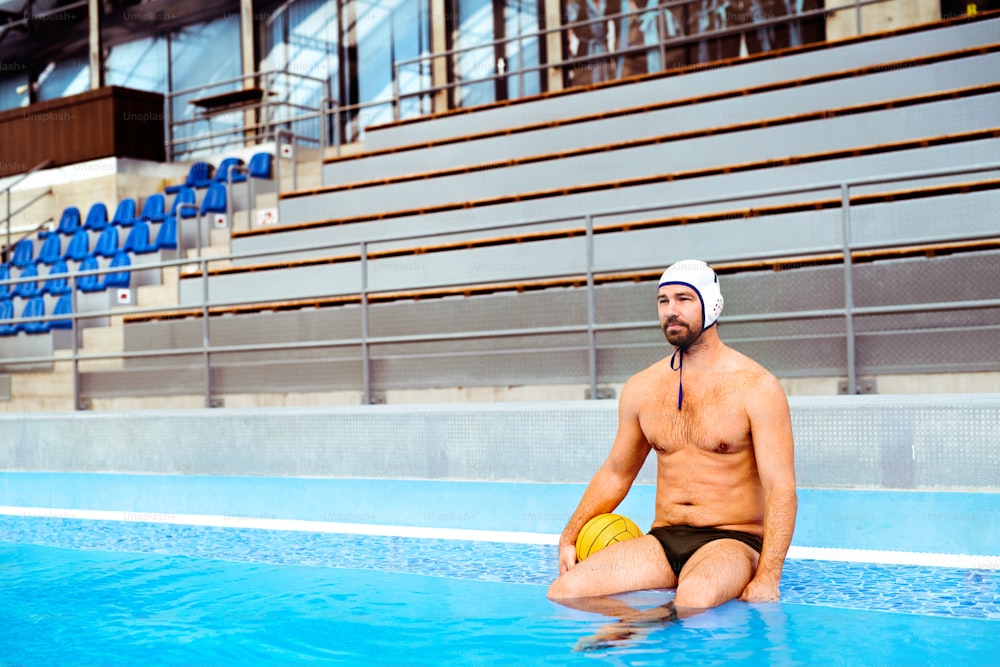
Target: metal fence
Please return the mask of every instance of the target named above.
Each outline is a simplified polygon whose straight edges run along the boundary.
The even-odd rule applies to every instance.
[[[611,313],[598,312],[599,284],[609,277],[594,269],[594,251],[602,236],[593,232],[598,221],[653,209],[600,210],[582,217],[537,220],[540,230],[556,222],[581,223],[586,233],[582,262],[585,272],[564,275],[563,285],[576,284],[585,294],[585,315],[567,314],[568,321],[537,326],[519,320],[515,326],[495,315],[448,330],[434,330],[435,323],[423,323],[423,332],[372,333],[373,305],[392,296],[369,288],[372,263],[383,261],[372,248],[381,244],[428,246],[434,235],[409,236],[369,243],[311,245],[303,248],[283,248],[280,255],[309,250],[326,250],[330,256],[354,262],[361,288],[351,301],[356,310],[345,330],[311,332],[242,344],[225,344],[213,327],[230,318],[218,318],[216,312],[275,308],[252,295],[223,303],[211,296],[212,281],[201,279],[201,305],[184,309],[187,316],[196,315],[201,339],[189,345],[173,342],[160,348],[92,354],[81,348],[81,327],[94,319],[165,315],[178,310],[178,306],[150,307],[126,306],[80,312],[74,299],[73,316],[29,318],[25,321],[73,320],[68,353],[7,356],[2,365],[8,370],[63,361],[71,363],[76,408],[86,408],[89,402],[87,392],[81,388],[81,377],[95,372],[82,368],[99,361],[119,360],[121,364],[153,364],[152,372],[142,375],[142,390],[123,382],[119,395],[170,395],[178,388],[149,386],[150,381],[172,382],[164,363],[200,374],[194,393],[202,393],[206,407],[217,405],[218,377],[225,369],[252,366],[290,354],[304,355],[297,363],[305,365],[336,359],[347,377],[325,379],[331,386],[350,387],[361,393],[363,403],[372,402],[385,387],[376,371],[390,359],[451,367],[454,379],[460,380],[463,370],[479,354],[503,354],[558,358],[571,367],[562,376],[583,379],[592,398],[600,397],[602,377],[599,356],[608,352],[600,340],[615,335],[628,346],[649,347],[649,340],[640,334],[656,329],[652,308],[639,318],[610,309]],[[914,180],[966,176],[982,179],[1000,172],[1000,162],[957,170],[913,172],[874,179],[823,183],[792,189],[777,189],[701,202],[723,206],[729,201],[787,195],[809,195],[833,190],[841,192],[841,279],[832,293],[842,295],[843,301],[823,308],[723,313],[722,324],[765,328],[776,323],[793,328],[798,324],[823,321],[840,328],[835,337],[845,342],[844,357],[831,372],[846,376],[846,393],[859,393],[865,390],[858,378],[857,319],[923,313],[986,313],[976,326],[988,337],[1000,330],[1000,299],[991,291],[988,296],[930,302],[921,295],[910,295],[909,303],[859,306],[854,299],[858,269],[852,259],[859,249],[852,241],[852,193],[856,189]],[[215,266],[233,263],[260,264],[276,261],[275,250],[235,255],[186,257],[143,264],[141,270],[171,268],[204,277]],[[716,265],[757,263],[762,266],[796,259],[777,256],[736,256],[714,260]],[[443,284],[425,291],[475,292],[482,284],[482,276],[470,275],[462,284]],[[940,240],[971,244],[978,240],[997,240],[994,230],[976,238],[954,238],[943,225]],[[87,272],[73,271],[68,275],[75,299],[79,279],[85,275],[101,275],[121,270],[110,268]],[[988,351],[978,358],[979,369],[1000,370],[1000,358]],[[518,384],[503,376],[476,378],[477,384]],[[803,334],[805,344],[826,345],[829,339],[829,325],[826,339],[809,340],[814,334]],[[633,266],[636,275],[664,267]],[[199,218],[181,223],[205,228],[207,221]],[[657,212],[691,204],[686,202],[656,207]],[[501,231],[502,225],[467,230],[479,232]],[[540,278],[527,272],[519,280],[527,284]],[[302,391],[317,390],[314,383],[303,382]],[[515,341],[505,350],[497,341]],[[410,378],[411,386],[420,386],[420,377]],[[115,371],[107,371],[112,385]],[[12,285],[30,279],[14,279]],[[254,355],[254,362],[241,355]]]
[[[342,144],[362,140],[366,127],[380,115],[369,110],[391,108],[394,120],[442,111],[429,102],[440,93],[448,95],[448,108],[462,107],[459,92],[463,87],[516,81],[515,90],[526,91],[525,79],[552,70],[567,73],[596,64],[656,54],[650,74],[677,66],[667,64],[667,54],[678,50],[705,51],[704,45],[728,39],[742,40],[747,35],[778,30],[788,33],[805,22],[823,22],[837,14],[853,13],[856,32],[862,35],[864,9],[892,0],[845,0],[841,5],[813,8],[782,15],[761,10],[756,2],[747,3],[751,13],[739,23],[725,21],[727,3],[701,0],[671,0],[654,8],[609,14],[598,18],[575,20],[508,38],[485,41],[472,46],[441,51],[392,62],[392,87],[387,98],[348,104],[336,98],[331,81],[286,70],[265,71],[172,92],[166,96],[166,152],[168,161],[185,159],[264,141],[280,128],[295,135],[297,140],[318,147],[339,150]],[[431,71],[453,72],[458,59],[484,49],[523,55],[527,42],[542,45],[552,37],[562,45],[555,53],[538,47],[537,51],[549,54],[546,62],[531,64],[520,58],[500,58],[504,63],[465,77],[454,74],[446,83],[421,84],[417,90],[402,90],[399,83],[406,72],[416,70],[416,81],[427,82]],[[613,48],[605,48],[600,53],[575,55],[566,51],[572,33],[591,30],[606,23],[625,24],[632,20],[653,21],[656,26],[656,40],[636,46],[619,38]],[[196,113],[187,117],[177,111],[187,102],[195,102],[227,92],[258,92],[237,105]],[[708,52],[692,55],[686,65],[704,64],[716,60]],[[677,13],[683,13],[695,27],[677,26]],[[303,103],[301,88],[315,89]],[[622,77],[614,72],[606,80]],[[793,39],[789,46],[801,46]],[[709,17],[697,22],[694,17]]]

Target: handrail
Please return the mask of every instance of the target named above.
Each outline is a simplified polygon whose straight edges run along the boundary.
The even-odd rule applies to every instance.
[[[11,220],[12,216],[24,210],[27,206],[23,206],[15,212],[11,213],[11,203],[12,189],[35,172],[47,166],[52,163],[52,159],[45,159],[27,171],[17,176],[12,182],[8,183],[4,189],[3,193],[6,197],[6,217],[0,223],[6,225],[6,241],[2,251],[6,252],[12,247],[11,240]],[[28,204],[33,204],[37,198]]]
[[[838,7],[825,7],[785,16],[770,17],[763,20],[670,38],[661,38],[657,43],[631,47],[618,48],[621,38],[616,34],[616,48],[594,55],[569,57],[558,61],[506,70],[502,73],[476,78],[459,80],[406,93],[394,89],[394,119],[398,121],[399,102],[407,98],[418,97],[470,85],[514,77],[528,73],[579,64],[603,61],[630,54],[647,52],[653,49],[665,50],[762,29],[817,18],[824,18],[830,14],[854,9],[857,16],[858,33],[861,34],[861,10],[864,6],[882,4],[890,0],[855,0],[851,3]],[[512,38],[490,40],[471,46],[448,50],[395,61],[393,65],[394,83],[398,81],[400,68],[412,64],[419,64],[421,73],[425,62],[432,64],[436,59],[453,57],[461,54],[534,39],[543,39],[551,34],[625,18],[638,18],[650,12],[656,12],[658,25],[663,25],[665,13],[675,7],[679,8],[693,4],[698,0],[674,0],[662,4],[654,9],[642,8],[627,12],[621,12],[597,18],[572,22],[542,29]]]
[[[81,361],[151,357],[171,357],[194,354],[202,355],[206,408],[214,405],[211,387],[212,378],[210,358],[221,353],[255,350],[320,349],[361,345],[365,364],[370,362],[364,350],[374,344],[457,340],[464,339],[558,333],[627,330],[648,326],[649,322],[592,322],[570,323],[555,327],[540,327],[536,330],[518,328],[390,336],[373,336],[363,330],[360,338],[243,345],[213,345],[210,338],[209,320],[212,314],[236,305],[261,303],[261,299],[242,299],[228,303],[211,303],[209,299],[209,264],[258,256],[287,254],[297,249],[282,249],[275,252],[274,248],[262,251],[215,256],[182,257],[177,259],[133,265],[129,270],[134,271],[158,268],[198,265],[198,274],[202,280],[202,300],[192,306],[202,318],[203,339],[200,347],[136,352],[82,353],[75,344],[72,357],[75,387],[79,381],[79,365]],[[921,312],[928,308],[926,302],[880,306],[850,307],[782,313],[751,313],[732,318],[734,322],[772,321],[780,316],[784,318],[849,317],[863,315]],[[852,187],[1000,170],[1000,162],[973,167],[917,171],[857,179],[812,184],[812,190],[836,187],[845,192]],[[368,297],[387,294],[386,290],[372,290],[366,285],[367,259],[377,254],[369,248],[369,241],[348,242],[303,245],[298,251],[315,251],[339,247],[360,248],[359,265],[362,275],[361,308],[367,310]],[[608,209],[596,213],[567,216],[533,221],[538,226],[557,220],[586,219],[588,235],[593,236],[593,220],[597,217],[665,208],[661,206],[646,206],[627,209]],[[74,308],[72,316],[42,315],[30,321],[47,321],[72,317],[74,341],[79,332],[79,320],[123,314],[120,309],[96,309],[81,313]],[[1000,301],[996,299],[935,303],[934,308],[943,310],[995,308]],[[3,363],[14,367],[30,363],[51,362],[60,356],[7,357]],[[167,306],[133,307],[127,311],[132,315],[178,312],[178,307],[173,304]],[[108,267],[89,271],[71,271],[66,275],[73,286],[81,275],[104,274],[120,271],[121,267]],[[776,189],[751,194],[732,195],[727,199],[761,197],[775,195]],[[379,241],[386,242],[440,235],[433,232],[419,235],[405,235]],[[606,276],[609,270],[596,270],[590,258],[587,263],[587,276]],[[12,278],[4,283],[11,284],[45,280],[42,276],[27,278]],[[854,377],[854,357],[849,353],[846,365],[849,377]],[[479,225],[475,231],[510,226],[509,222],[503,225]],[[595,389],[597,377],[591,368],[591,389]],[[782,192],[802,192],[808,188],[785,188]],[[587,279],[587,290],[594,290],[595,280]],[[845,251],[854,255],[856,248],[846,243]],[[365,383],[364,396],[370,397],[370,385]],[[842,200],[844,206],[851,207],[851,197]],[[770,260],[786,256],[780,254],[761,258]],[[645,271],[646,267],[634,266],[633,271]],[[849,270],[849,263],[845,260],[845,271]],[[29,321],[15,317],[12,321]],[[472,287],[478,283],[463,283]]]
[[[768,189],[719,197],[692,199],[672,203],[635,207],[602,209],[584,214],[575,214],[549,217],[527,221],[508,221],[466,228],[461,231],[474,232],[486,232],[502,230],[523,226],[545,227],[555,223],[578,221],[587,216],[593,220],[607,217],[664,211],[672,209],[716,203],[720,204],[786,195],[796,195],[826,191],[838,191],[844,183],[853,188],[893,183],[990,172],[1000,170],[1000,161],[976,166],[905,172],[884,176],[877,176],[854,180],[834,179],[793,187]],[[278,255],[288,255],[325,250],[356,248],[360,241],[298,245],[278,250],[270,249],[213,257],[212,261],[231,261]],[[369,247],[368,257],[373,256],[369,246],[406,242],[416,242],[429,238],[436,238],[453,233],[437,231],[392,236],[375,240],[368,239],[364,241]]]
[[[326,144],[326,133],[323,127],[326,121],[325,107],[332,94],[330,80],[285,70],[264,70],[174,91],[167,93],[164,99],[166,131],[165,148],[168,161],[176,160],[178,153],[184,154],[199,150],[197,146],[193,148],[177,149],[188,144],[209,141],[213,149],[217,148],[214,139],[218,137],[235,137],[221,145],[247,145],[246,135],[268,135],[276,126],[289,126],[293,123],[314,120],[322,126],[317,138],[307,137],[322,146]],[[259,80],[263,93],[261,100],[227,110],[228,113],[257,113],[257,122],[248,122],[245,117],[235,128],[194,134],[189,137],[174,137],[177,129],[201,123],[211,123],[212,115],[175,119],[174,108],[176,100],[220,88],[226,88],[235,84],[245,85],[246,81],[255,82]],[[297,81],[313,82],[322,88],[319,106],[311,107],[286,99],[282,101],[271,101],[267,93],[278,84],[279,77],[286,77],[288,89],[292,89]],[[268,117],[269,109],[289,109],[292,115],[287,118],[275,119]]]

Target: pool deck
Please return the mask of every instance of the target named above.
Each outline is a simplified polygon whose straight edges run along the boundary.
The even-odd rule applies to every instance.
[[[0,515],[140,522],[540,544],[552,544],[608,450],[616,427],[616,401],[333,407],[326,409],[194,410],[0,415]],[[790,557],[1000,569],[1000,521],[1000,478],[1000,394],[969,395],[816,397],[791,399],[800,508]],[[652,519],[655,457],[650,457],[619,510],[647,529]]]

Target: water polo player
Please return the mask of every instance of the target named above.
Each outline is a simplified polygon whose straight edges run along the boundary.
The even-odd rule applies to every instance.
[[[662,273],[657,294],[659,324],[674,352],[629,379],[620,396],[618,429],[608,457],[595,474],[561,536],[559,547],[559,577],[549,586],[548,597],[574,607],[607,610],[609,601],[600,597],[642,589],[677,588],[673,602],[678,612],[714,607],[734,598],[750,601],[777,601],[784,560],[792,537],[797,509],[791,422],[787,398],[776,378],[754,361],[721,342],[716,324],[724,304],[718,276],[704,261],[688,260],[673,264]],[[654,520],[645,536],[614,543],[578,563],[575,545],[580,530],[592,517],[613,511],[625,497],[650,451],[656,452],[657,468]]]

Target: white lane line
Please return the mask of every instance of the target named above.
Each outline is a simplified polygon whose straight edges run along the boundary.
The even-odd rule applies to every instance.
[[[458,529],[267,518],[239,516],[96,510],[0,506],[0,515],[128,522],[143,522],[181,525],[327,533],[427,539],[438,539],[544,545],[558,545],[559,534],[468,529]],[[789,559],[948,567],[952,568],[1000,570],[1000,556],[817,547],[793,546],[788,551]]]

